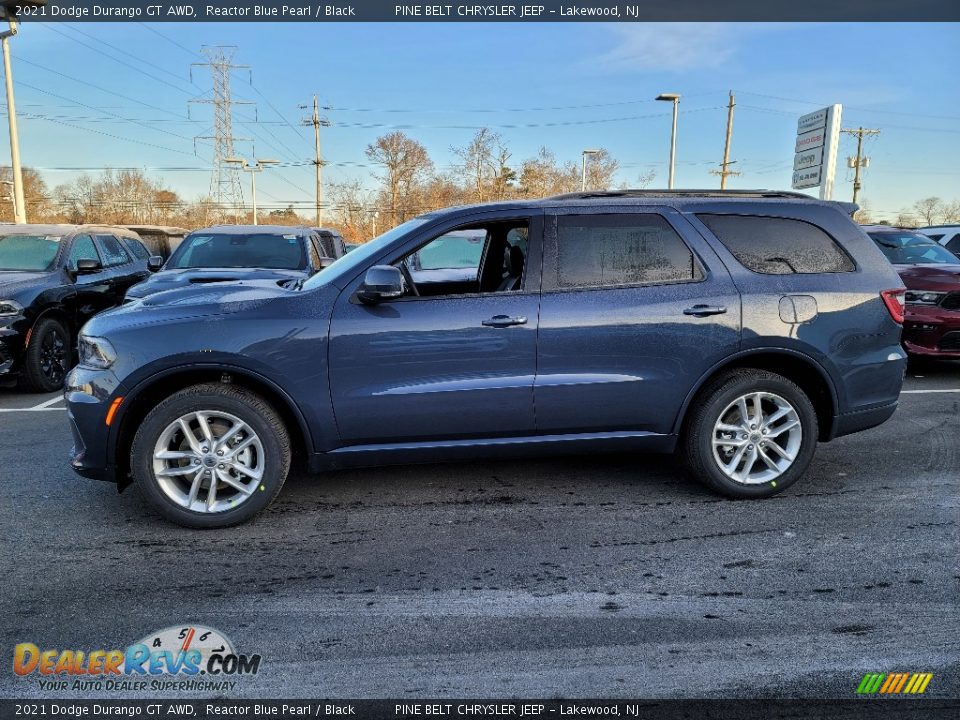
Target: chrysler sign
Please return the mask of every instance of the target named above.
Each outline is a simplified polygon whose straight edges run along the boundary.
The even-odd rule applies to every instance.
[[[836,160],[840,131],[841,105],[837,104],[805,115],[798,120],[793,169],[792,188],[797,189],[820,188],[820,198],[831,200],[836,168]]]

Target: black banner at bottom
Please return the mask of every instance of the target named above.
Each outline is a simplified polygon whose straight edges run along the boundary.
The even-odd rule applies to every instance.
[[[476,699],[396,700],[131,700],[0,700],[0,718],[58,719],[63,718],[96,718],[100,720],[123,720],[129,718],[154,718],[168,720],[223,718],[274,718],[278,720],[313,718],[407,719],[520,718],[524,719],[605,717],[636,718],[643,720],[765,720],[772,718],[816,718],[820,720],[847,718],[893,718],[913,720],[960,716],[960,701],[912,698],[895,700],[816,700],[794,699],[760,700],[485,700]]]

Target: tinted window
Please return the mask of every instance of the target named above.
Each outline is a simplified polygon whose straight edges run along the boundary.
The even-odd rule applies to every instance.
[[[103,254],[103,262],[104,266],[114,266],[123,264],[129,261],[130,259],[118,240],[114,237],[110,235],[97,235],[96,238],[99,244]]]
[[[945,246],[947,249],[955,254],[960,253],[960,233],[959,233],[945,243]]]
[[[329,257],[324,254],[323,249],[317,237],[313,235],[309,248],[311,256],[311,263],[316,268],[321,268],[321,258],[325,257]]]
[[[306,258],[300,236],[295,233],[218,233],[214,234],[199,232],[187,237],[174,254],[166,268],[235,268],[300,269],[306,266]]]
[[[849,257],[828,234],[813,224],[799,220],[754,216],[718,215],[701,214],[697,216],[742,264],[753,272],[768,274],[795,274],[850,272],[856,268]]]
[[[322,233],[315,236],[318,238],[321,250],[321,255],[324,257],[333,258],[337,257],[334,246],[334,239],[330,234]]]
[[[127,248],[135,258],[144,260],[149,258],[150,254],[146,247],[139,241],[131,238],[124,238],[124,242]]]
[[[944,235],[945,234],[942,233],[938,234],[925,234],[931,239],[939,242],[944,236]]]
[[[85,259],[95,260],[98,262],[102,262],[101,258],[91,237],[84,235],[75,238],[72,244],[68,258],[67,267],[71,270],[76,270],[78,260]]]
[[[15,270],[36,271],[45,270],[52,265],[57,255],[60,246],[61,236],[51,235],[0,235],[0,270]]]
[[[885,232],[868,233],[883,253],[891,263],[903,265],[930,264],[946,264],[953,265],[960,264],[960,260],[947,249],[921,234],[907,231]]]
[[[558,287],[582,287],[650,283],[660,283],[699,280],[703,274],[692,253],[676,232],[663,217],[655,214],[564,216],[558,218],[556,264]]]

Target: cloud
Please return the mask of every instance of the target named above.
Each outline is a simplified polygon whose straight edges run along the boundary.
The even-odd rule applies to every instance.
[[[612,41],[607,51],[587,61],[587,65],[596,70],[611,71],[680,71],[699,68],[718,68],[736,54],[739,44],[747,35],[764,31],[774,24],[758,25],[718,23],[631,23],[606,26]]]

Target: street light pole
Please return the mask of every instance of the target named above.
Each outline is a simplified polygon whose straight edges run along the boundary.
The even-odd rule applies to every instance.
[[[0,34],[4,67],[11,153],[11,164],[13,179],[14,219],[15,224],[26,224],[26,215],[22,171],[18,135],[17,122],[9,45],[9,38],[17,33],[17,23],[10,18],[8,30]]]
[[[587,156],[596,154],[601,151],[597,149],[586,149],[582,151],[582,162],[581,185],[581,191],[586,192],[587,187],[586,162]]]
[[[668,189],[674,189],[676,147],[677,131],[678,109],[679,102],[681,95],[674,93],[663,93],[654,98],[659,101],[669,101],[673,103],[672,116],[672,125],[670,155],[668,178]]]
[[[250,173],[251,179],[252,225],[258,225],[258,218],[256,194],[256,174],[263,171],[265,166],[279,163],[279,160],[265,159],[255,159],[252,165],[244,158],[233,157],[227,157],[224,162],[240,165],[240,169]]]

